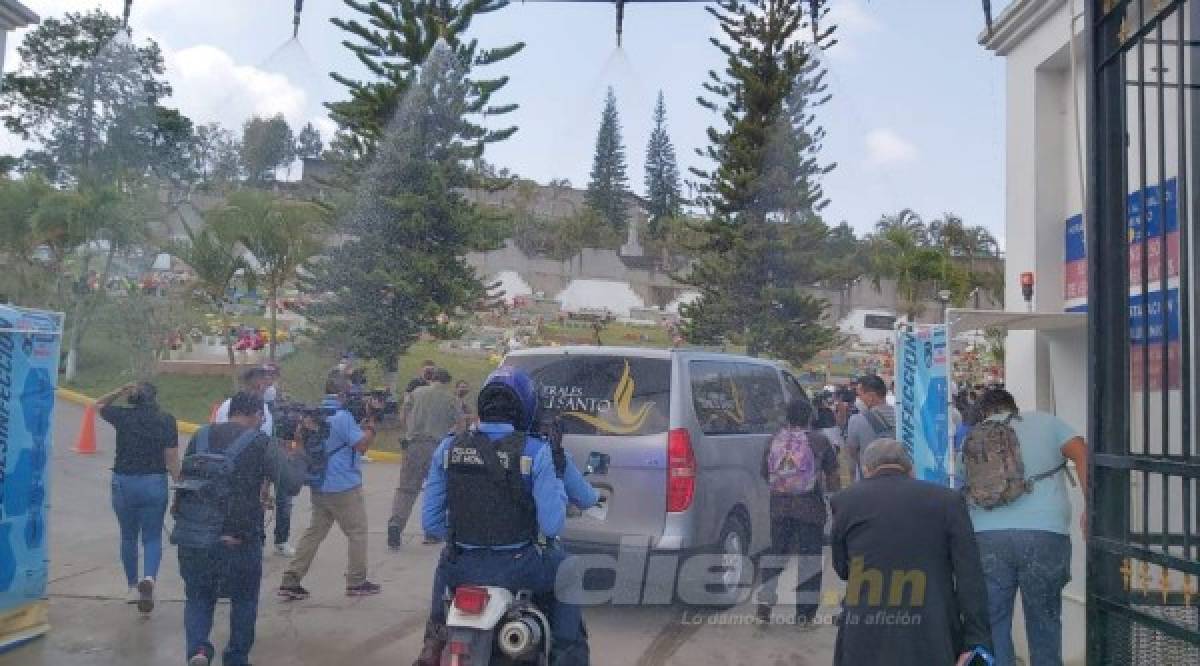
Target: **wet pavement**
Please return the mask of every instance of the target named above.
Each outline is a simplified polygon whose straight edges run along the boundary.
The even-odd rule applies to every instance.
[[[124,602],[125,586],[119,562],[115,519],[110,508],[109,481],[113,442],[112,430],[102,422],[97,425],[100,454],[85,457],[72,453],[83,408],[60,400],[56,408],[50,518],[51,557],[50,608],[52,628],[48,635],[0,656],[0,666],[131,666],[185,663],[182,625],[183,589],[174,548],[165,544],[156,610],[146,617]],[[370,578],[384,587],[377,597],[344,597],[345,540],[335,528],[326,539],[304,584],[313,595],[305,601],[284,603],[274,593],[288,560],[266,553],[253,660],[257,664],[393,666],[410,664],[419,649],[438,546],[421,545],[416,510],[406,533],[404,549],[397,554],[387,551],[384,533],[398,466],[375,463],[367,466],[365,484],[371,530],[369,548]],[[831,663],[835,631],[828,627],[805,630],[786,625],[765,627],[709,623],[709,615],[674,607],[601,607],[585,609],[594,663],[599,666],[677,664],[717,666],[750,663],[774,666],[817,666]],[[293,545],[309,521],[307,490],[298,497],[293,512]],[[213,641],[220,650],[227,635],[228,604],[218,605]],[[741,607],[715,619],[749,616],[753,608]],[[781,577],[781,598],[795,578],[788,572]]]

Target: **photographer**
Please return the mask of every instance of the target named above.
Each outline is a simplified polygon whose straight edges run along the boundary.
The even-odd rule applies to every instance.
[[[154,607],[154,587],[161,559],[163,522],[168,502],[168,470],[176,479],[179,473],[178,436],[175,418],[158,407],[156,386],[147,382],[128,384],[99,398],[95,405],[101,418],[111,424],[116,432],[116,448],[112,481],[112,504],[120,529],[120,554],[128,589],[127,603],[136,604],[141,612],[148,614]],[[140,537],[144,558],[143,578],[138,578],[138,543]],[[111,404],[120,397],[126,397],[129,407],[121,407]]]
[[[346,594],[351,597],[378,594],[380,586],[367,580],[367,519],[362,487],[361,460],[375,437],[375,413],[379,406],[373,399],[367,401],[367,414],[360,426],[345,407],[350,385],[345,381],[331,380],[327,385],[322,408],[328,415],[323,428],[312,416],[301,420],[304,432],[296,438],[305,441],[328,428],[328,433],[317,450],[324,460],[315,465],[310,454],[310,478],[312,513],[309,525],[299,544],[296,555],[287,567],[278,594],[285,600],[306,599],[309,593],[300,583],[308,571],[319,547],[335,522],[348,540],[348,557],[346,578]]]

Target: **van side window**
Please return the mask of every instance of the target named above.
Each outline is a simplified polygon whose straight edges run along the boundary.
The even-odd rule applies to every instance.
[[[802,399],[807,401],[809,398],[806,392],[792,374],[785,372],[783,374],[786,399],[789,402],[794,399]]]
[[[742,393],[743,388],[737,380],[739,364],[723,361],[691,361],[689,365],[692,399],[697,419],[703,432],[708,435],[744,434],[750,432],[747,425],[747,415],[744,397]]]
[[[737,384],[743,399],[746,420],[747,432],[758,434],[773,434],[782,426],[786,412],[786,404],[778,372],[773,366],[740,363],[738,367]]]

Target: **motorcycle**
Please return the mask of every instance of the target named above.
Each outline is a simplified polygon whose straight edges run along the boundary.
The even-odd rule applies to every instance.
[[[521,590],[514,593],[506,588],[464,585],[456,588],[449,603],[446,625],[447,629],[447,642],[441,657],[441,666],[479,666],[517,664],[549,665],[552,643],[549,620],[536,604],[530,591]]]

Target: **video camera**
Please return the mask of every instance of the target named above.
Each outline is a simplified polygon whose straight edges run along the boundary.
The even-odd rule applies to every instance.
[[[397,403],[392,397],[390,390],[384,389],[376,389],[365,392],[352,392],[346,397],[345,407],[352,415],[357,422],[361,423],[368,418],[381,419],[387,415],[397,413]]]
[[[301,425],[305,424],[306,439],[311,439],[323,443],[329,436],[330,428],[328,421],[329,413],[324,408],[316,407],[293,401],[282,401],[276,404],[274,416],[274,437],[286,441],[297,440]]]

